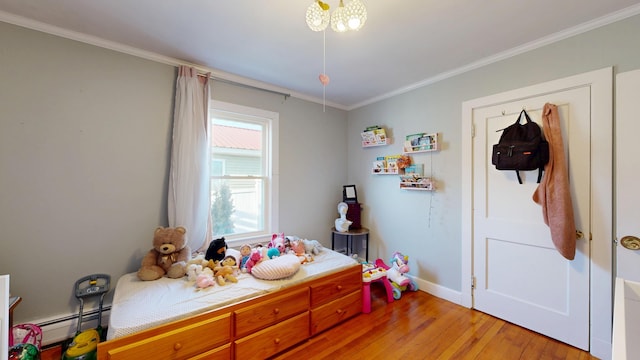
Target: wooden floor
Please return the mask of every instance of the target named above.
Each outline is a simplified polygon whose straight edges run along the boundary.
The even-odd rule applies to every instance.
[[[372,286],[372,312],[354,317],[336,328],[331,329],[296,347],[273,358],[278,360],[323,359],[470,359],[504,360],[527,359],[567,359],[580,360],[597,359],[586,352],[480,312],[462,307],[420,291],[403,293],[401,298],[391,304],[386,304],[381,286]],[[41,360],[60,360],[60,347],[43,352]]]
[[[530,359],[573,359],[578,360],[597,359],[586,352],[475,310],[468,309],[420,291],[416,292],[404,292],[399,300],[387,305],[384,299],[382,287],[372,286],[372,313],[362,314],[333,329],[328,330],[305,343],[275,358],[280,360],[319,359],[479,359],[501,360]]]

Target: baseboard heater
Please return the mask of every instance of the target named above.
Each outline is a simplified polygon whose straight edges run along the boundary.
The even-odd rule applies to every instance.
[[[43,319],[39,321],[33,321],[42,329],[43,335],[42,345],[45,346],[65,341],[75,336],[77,329],[78,314],[71,314],[66,316],[49,319]],[[98,324],[98,318],[99,310],[95,309],[90,311],[84,311],[83,318],[82,330],[96,328]],[[104,329],[108,325],[111,306],[104,306],[103,308],[101,324]]]

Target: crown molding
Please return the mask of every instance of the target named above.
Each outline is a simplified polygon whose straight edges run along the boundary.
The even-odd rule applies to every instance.
[[[562,40],[596,29],[636,15],[640,14],[640,3],[618,11],[553,34],[510,49],[500,53],[490,56],[456,69],[441,73],[435,76],[393,91],[370,99],[351,106],[346,110],[351,110],[402,94],[470,71],[495,63]]]
[[[320,104],[343,110],[347,110],[346,106],[330,102],[324,102],[323,99],[291,91],[291,90],[219,70],[188,62],[130,46],[98,37],[62,28],[31,19],[5,12],[0,10],[0,21],[26,28],[69,39],[130,55],[152,61],[173,66],[177,66],[184,65],[193,67],[203,74],[210,73],[213,80],[222,80],[229,83],[235,83],[257,89],[263,89],[272,92],[285,94],[300,99]]]
[[[322,99],[248,78],[195,64],[174,58],[85,34],[58,27],[2,11],[0,11],[0,21],[104,48],[157,62],[174,66],[187,65],[195,68],[204,73],[211,73],[212,77],[253,87],[279,93],[285,93],[296,98],[320,104],[324,104],[337,109],[349,111],[417,89],[488,65],[583,33],[640,14],[640,4],[631,6],[573,27],[479,60],[459,68],[448,71],[387,93],[350,106],[330,102],[326,102]]]

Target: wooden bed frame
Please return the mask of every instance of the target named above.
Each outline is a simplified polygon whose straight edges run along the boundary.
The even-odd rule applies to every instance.
[[[98,360],[137,359],[233,359],[266,358],[283,351],[351,317],[362,312],[362,267],[358,264],[328,275],[231,305],[145,330],[134,334],[110,340],[98,344]]]

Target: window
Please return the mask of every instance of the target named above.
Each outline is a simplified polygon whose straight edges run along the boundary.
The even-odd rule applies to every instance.
[[[210,178],[211,213],[214,239],[224,235],[229,245],[268,239],[277,227],[277,192],[278,188],[277,173],[277,149],[278,117],[277,113],[232,104],[213,101],[210,113],[211,149]]]

